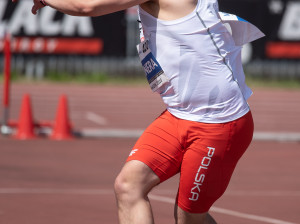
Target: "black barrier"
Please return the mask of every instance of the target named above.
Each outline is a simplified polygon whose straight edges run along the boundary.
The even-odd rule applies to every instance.
[[[60,55],[69,54],[80,55],[113,56],[117,57],[134,56],[135,53],[128,54],[128,39],[132,39],[133,34],[128,35],[127,27],[131,27],[127,20],[124,11],[99,17],[74,17],[62,14],[48,7],[43,8],[37,16],[32,15],[30,11],[32,4],[32,0],[24,0],[12,4],[10,0],[0,0],[0,36],[7,27],[14,37],[12,45],[14,53],[31,54],[43,54]],[[249,21],[261,29],[267,36],[252,43],[251,51],[250,60],[281,59],[296,60],[300,59],[300,0],[219,0],[220,11],[226,12],[235,14]],[[135,44],[131,43],[129,47],[133,49]],[[137,21],[133,20],[129,22],[135,23]],[[0,52],[2,47],[0,43]]]
[[[125,56],[126,32],[126,25],[124,12],[120,12],[98,17],[76,17],[67,15],[60,13],[49,7],[42,8],[36,16],[31,14],[32,0],[22,0],[14,4],[9,0],[0,0],[0,35],[7,30],[13,35],[12,46],[13,53],[32,54],[59,54],[95,55],[118,56]]]
[[[290,60],[300,59],[300,0],[223,0],[219,1],[220,11],[232,13],[237,15],[245,19],[259,27],[266,35],[266,37],[253,43],[253,58],[264,59],[292,59]]]

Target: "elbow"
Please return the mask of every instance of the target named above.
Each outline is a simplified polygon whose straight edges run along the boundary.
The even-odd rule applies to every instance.
[[[75,2],[74,3],[74,7],[77,15],[80,16],[97,16],[96,11],[97,11],[96,8],[97,8],[95,4],[91,3],[94,1],[77,1]]]

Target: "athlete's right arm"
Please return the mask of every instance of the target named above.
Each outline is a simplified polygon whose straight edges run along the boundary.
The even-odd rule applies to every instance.
[[[119,11],[129,8],[133,6],[142,4],[150,0],[62,0],[43,0],[45,1],[37,0],[33,0],[33,4],[32,11],[33,14],[37,14],[38,10],[44,7],[44,4],[53,8],[63,13],[75,16],[99,16]],[[16,2],[19,0],[12,0],[12,2]]]

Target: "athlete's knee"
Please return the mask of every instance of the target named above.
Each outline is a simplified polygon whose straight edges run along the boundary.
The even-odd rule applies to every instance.
[[[143,185],[138,183],[137,177],[133,179],[133,178],[131,174],[127,169],[127,171],[123,171],[119,174],[115,180],[114,187],[115,195],[118,201],[126,201],[126,203],[133,203],[139,199],[144,197],[146,196],[143,190]]]
[[[121,174],[123,173],[119,174],[115,180],[114,187],[115,195],[118,201],[128,201],[129,199],[133,199],[134,195],[133,195],[134,193],[132,184],[128,178],[126,178],[126,174]]]
[[[118,201],[125,201],[128,203],[134,203],[141,199],[145,199],[150,190],[159,183],[159,179],[148,166],[141,162],[137,161],[131,161],[126,163],[118,176],[115,181],[114,187],[116,196]]]

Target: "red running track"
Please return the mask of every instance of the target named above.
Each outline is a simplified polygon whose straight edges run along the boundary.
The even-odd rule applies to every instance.
[[[103,138],[89,139],[85,138],[68,141],[52,141],[46,138],[22,141],[7,137],[0,137],[0,224],[18,224],[22,223],[35,224],[69,224],[117,223],[116,207],[113,192],[113,185],[114,179],[121,168],[136,138]],[[300,187],[299,170],[300,142],[259,141],[255,140],[239,163],[226,194],[213,206],[212,213],[219,224],[244,224],[263,223],[284,224],[299,223],[300,217],[299,209],[300,205]],[[80,131],[87,128],[100,129],[127,129],[131,130],[144,129],[164,108],[158,96],[152,94],[148,87],[120,87],[89,85],[29,85],[14,84],[12,90],[11,119],[17,119],[23,94],[27,93],[31,94],[34,117],[38,120],[54,120],[59,97],[62,93],[68,96],[70,108],[70,116],[75,128]],[[257,89],[250,101],[256,125],[256,132],[287,133],[300,133],[300,91],[294,90],[266,89]],[[173,199],[176,193],[178,176],[156,187],[151,196],[156,223],[173,223]]]

